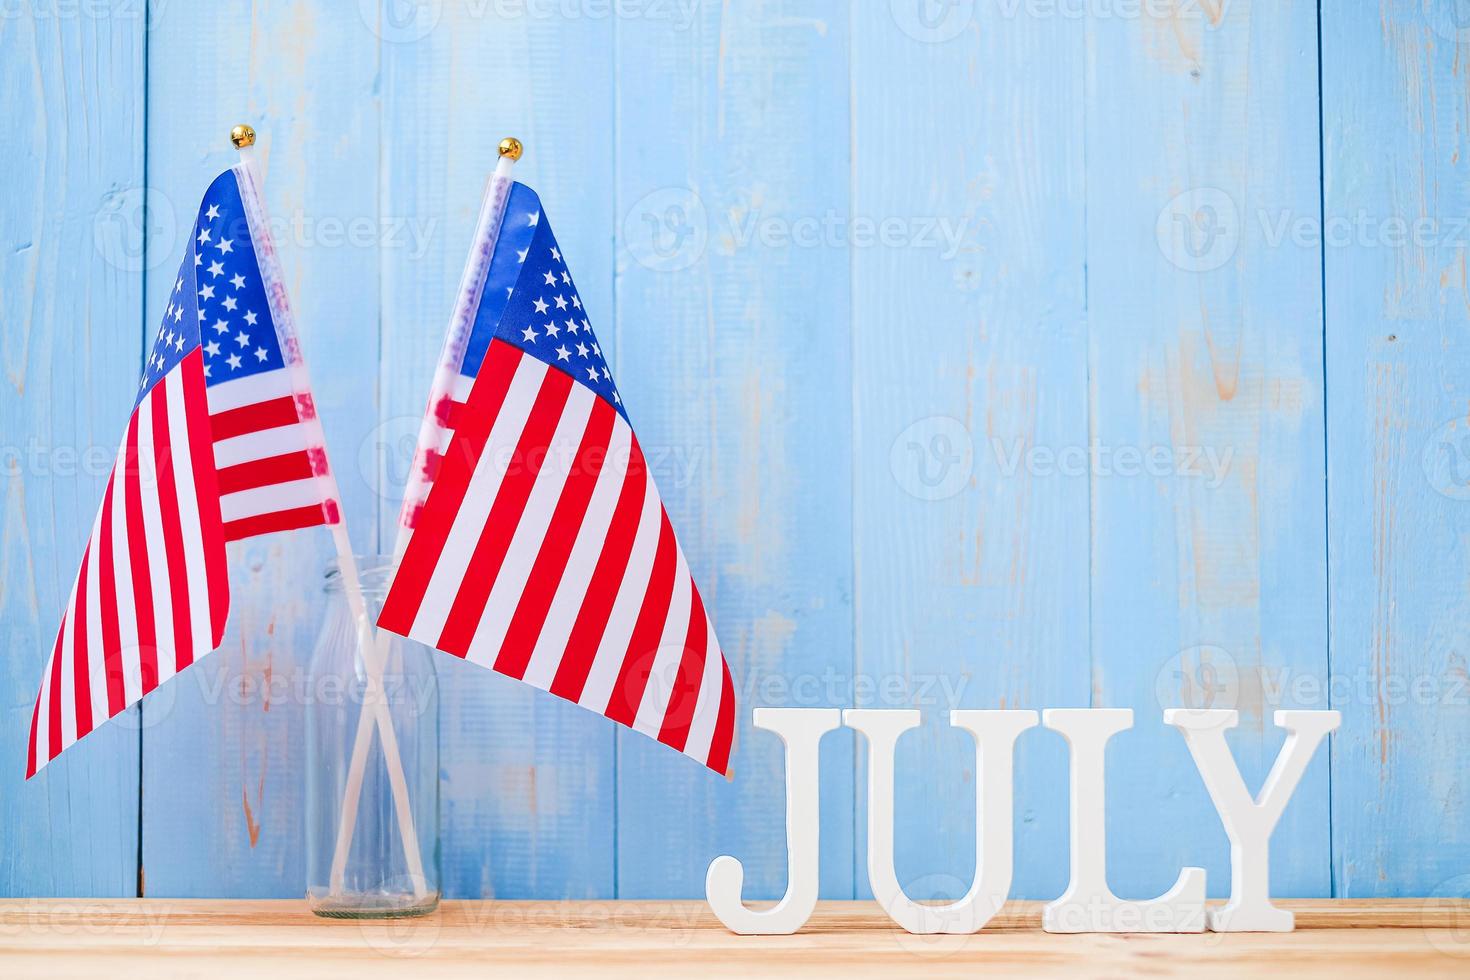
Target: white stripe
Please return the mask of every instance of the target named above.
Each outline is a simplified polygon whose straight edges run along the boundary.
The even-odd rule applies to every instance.
[[[78,648],[74,632],[70,643],[62,647],[62,698],[60,710],[62,714],[62,749],[76,741],[76,658],[83,657],[88,652]],[[80,611],[87,630],[87,647],[96,644],[97,634],[93,632],[93,604],[88,596],[88,601]],[[91,591],[91,580],[97,566],[96,555],[87,555],[87,582],[84,587]],[[75,600],[72,602],[72,617],[76,614]]]
[[[213,384],[207,388],[207,404],[209,413],[213,415],[245,406],[294,394],[289,370],[282,368],[260,374]]]
[[[604,714],[616,682],[639,611],[643,604],[656,554],[660,533],[662,509],[660,499],[650,473],[645,484],[645,498],[629,559],[597,651],[578,703]]]
[[[39,706],[36,717],[36,742],[35,755],[37,772],[47,764],[52,753],[49,741],[51,710],[50,703],[52,668],[57,648],[53,646],[53,656],[48,657],[42,679],[41,689],[38,696]],[[66,621],[64,617],[60,629],[64,635],[59,649],[65,651],[65,641],[64,634]]]
[[[72,593],[71,598],[66,599],[66,619],[62,621],[66,631],[62,636],[62,649],[56,654],[62,661],[62,678],[66,678],[66,664],[72,663],[71,658],[78,642],[76,638],[76,596],[82,584],[82,571],[80,565],[76,569],[76,578],[72,583]],[[62,749],[71,744],[66,737],[66,704],[69,700],[64,682],[62,688]],[[107,710],[105,706],[99,715],[92,717],[99,723],[107,718]],[[43,717],[49,717],[49,711],[43,711]],[[47,670],[46,673],[49,678],[51,671]]]
[[[683,657],[690,623],[692,582],[686,560],[675,539],[676,566],[671,597],[662,633],[652,659],[649,676],[633,724],[634,729],[656,738],[661,730]],[[636,656],[647,656],[643,651],[633,651]]]
[[[533,565],[544,544],[547,530],[571,470],[577,463],[577,454],[598,396],[588,387],[575,383],[570,390],[566,404],[509,545],[471,642],[467,659],[491,666],[499,653]]]
[[[91,549],[87,555],[87,607],[83,613],[87,618],[87,646],[80,648],[72,647],[71,660],[62,667],[62,735],[68,745],[76,741],[76,662],[87,663],[88,677],[91,672],[91,664],[86,662],[89,657],[103,657],[106,647],[101,628],[101,531],[101,507],[97,507],[97,524],[91,537]]]
[[[152,426],[153,396],[151,392],[138,406],[138,460],[140,499],[148,559],[147,568],[153,605],[156,642],[157,682],[161,683],[175,673],[176,659],[170,582],[161,513],[158,500],[159,491]]]
[[[457,374],[454,379],[450,391],[450,395],[453,400],[462,404],[467,402],[474,383],[474,377],[462,374]]]
[[[323,503],[322,482],[315,477],[263,486],[222,495],[220,499],[222,519],[227,522]]]
[[[124,703],[129,705],[142,698],[142,691],[135,605],[132,583],[131,552],[126,519],[126,441],[123,442],[115,472],[112,539],[115,588],[119,623],[120,662],[124,692]]]
[[[76,740],[74,657],[77,640],[75,632],[77,586],[81,571],[80,566],[67,604],[64,622],[64,635],[60,650],[61,661],[60,682],[60,721],[61,749],[65,749]]]
[[[94,728],[110,717],[106,696],[104,655],[105,647],[102,619],[101,582],[101,537],[108,532],[102,526],[102,508],[100,504],[92,533],[88,565],[86,607],[87,629],[86,660],[92,723]]]
[[[305,450],[310,446],[305,427],[298,423],[283,425],[214,442],[214,456],[217,467],[221,469],[241,463],[271,458],[291,452]]]
[[[504,400],[460,504],[447,539],[435,565],[410,636],[432,646],[437,644],[477,542],[484,528],[507,466],[515,463],[509,456],[516,449],[546,372],[547,366],[536,358],[522,355]]]
[[[627,473],[631,441],[631,430],[621,416],[616,415],[607,456],[545,620],[537,640],[523,679],[542,690],[550,689],[600,555],[606,544],[606,538]]]
[[[183,375],[181,366],[166,377],[168,399],[169,433],[172,449],[177,503],[187,578],[190,611],[191,647],[195,660],[213,650],[208,573],[203,546],[189,428]]]
[[[711,624],[706,614],[706,654],[702,679],[685,746],[685,753],[703,762],[707,760],[718,717],[723,685],[723,655]]]

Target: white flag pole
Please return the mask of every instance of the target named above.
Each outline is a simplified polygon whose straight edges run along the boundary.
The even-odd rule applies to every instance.
[[[499,159],[484,196],[473,239],[459,287],[457,299],[420,428],[397,531],[390,575],[396,573],[412,533],[406,517],[408,509],[421,503],[429,482],[425,464],[428,451],[441,451],[442,426],[438,423],[436,409],[443,399],[453,396],[502,224],[511,185],[510,169],[523,153],[520,141],[509,137],[499,143]],[[355,832],[355,816],[365,771],[372,730],[365,716],[360,718],[346,784],[342,820],[338,831],[332,877],[335,891]],[[375,658],[379,671],[388,639],[384,631],[378,631],[379,656]],[[375,662],[368,663],[370,686]]]
[[[367,668],[367,687],[360,719],[359,743],[363,730],[371,732],[367,719],[373,718],[383,740],[385,758],[408,869],[418,898],[428,892],[409,798],[395,734],[381,684],[387,646],[374,643],[374,633],[343,513],[338,518],[330,527],[345,596],[358,631],[358,640]],[[233,128],[230,139],[240,153],[241,165],[237,170],[247,211],[271,315],[297,397],[311,392],[308,372],[296,340],[298,336],[270,233],[263,198],[259,191],[261,170],[255,146],[255,131],[243,125]],[[316,475],[324,498],[341,506],[341,495],[331,466],[319,467]],[[312,443],[325,451],[325,435],[314,407],[300,420]],[[335,859],[330,892],[340,895],[344,878]],[[361,779],[359,775],[357,792],[351,795],[351,822],[355,822]]]

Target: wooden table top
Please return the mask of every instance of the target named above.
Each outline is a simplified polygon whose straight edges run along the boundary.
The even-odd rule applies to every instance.
[[[1012,977],[1237,977],[1278,971],[1293,978],[1470,977],[1470,902],[1411,899],[1384,901],[1282,901],[1297,914],[1297,931],[1291,934],[1108,935],[1052,936],[1040,931],[1040,902],[1011,902],[987,928],[972,936],[918,937],[899,931],[874,902],[824,902],[801,933],[786,937],[738,937],[727,932],[701,902],[527,902],[451,901],[430,917],[401,921],[331,921],[312,916],[301,901],[4,899],[0,901],[0,977],[22,977],[270,977],[376,976],[417,973],[438,977],[595,975],[600,977],[841,976]]]

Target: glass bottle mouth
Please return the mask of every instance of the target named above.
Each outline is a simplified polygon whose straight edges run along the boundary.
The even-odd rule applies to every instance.
[[[392,555],[353,555],[361,587],[366,595],[380,599],[386,596],[394,571],[394,564]],[[339,559],[335,558],[326,563],[323,578],[323,590],[330,594],[341,593],[345,586]]]

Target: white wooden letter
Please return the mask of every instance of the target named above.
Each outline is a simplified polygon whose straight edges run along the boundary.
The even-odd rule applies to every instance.
[[[1043,928],[1051,933],[1200,932],[1205,928],[1206,871],[1199,867],[1185,867],[1172,887],[1158,899],[1135,901],[1120,900],[1109,888],[1106,875],[1105,747],[1114,734],[1132,728],[1132,709],[1046,709],[1042,715],[1044,725],[1060,733],[1068,741],[1070,753],[1070,883],[1063,895],[1043,908]]]
[[[782,935],[794,933],[807,921],[815,907],[819,889],[819,745],[822,735],[841,726],[841,714],[838,708],[758,708],[753,711],[753,726],[777,734],[785,744],[788,871],[788,889],[779,903],[767,911],[753,912],[742,904],[743,868],[739,860],[729,855],[718,856],[708,868],[706,882],[707,901],[715,915],[730,931],[744,935]]]
[[[863,733],[868,742],[868,875],[873,895],[893,920],[913,934],[970,934],[984,927],[1005,901],[1012,881],[1013,747],[1020,733],[1038,723],[1035,710],[955,710],[950,713],[951,725],[970,731],[976,742],[976,867],[972,887],[960,901],[944,906],[921,905],[908,899],[898,881],[894,864],[894,830],[895,748],[900,734],[920,724],[920,713],[913,709],[850,709],[843,711],[843,723]]]
[[[1239,723],[1236,710],[1208,709],[1169,709],[1164,712],[1164,721],[1181,731],[1231,843],[1231,891],[1227,905],[1208,914],[1209,929],[1220,932],[1284,932],[1293,930],[1294,914],[1269,903],[1269,838],[1316,749],[1325,736],[1339,726],[1341,718],[1338,711],[1288,710],[1274,712],[1274,723],[1289,733],[1257,799],[1251,798],[1223,734]]]

